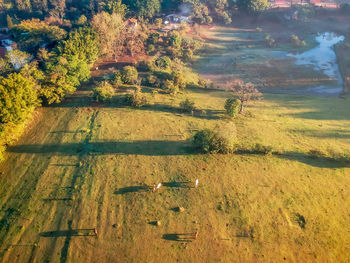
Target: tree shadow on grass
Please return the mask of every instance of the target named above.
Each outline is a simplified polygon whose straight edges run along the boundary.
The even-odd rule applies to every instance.
[[[188,113],[183,111],[181,108],[164,104],[154,104],[156,105],[151,105],[140,108],[140,110],[144,110],[160,112],[167,112],[172,113],[179,114],[183,116],[190,116],[195,117],[201,119],[212,120],[216,120],[221,118],[222,116],[221,115],[225,112],[222,110],[211,110],[209,109],[205,110],[201,110],[197,109],[192,112],[194,113]]]
[[[152,191],[153,187],[145,185],[141,185],[143,186],[131,186],[120,188],[114,193],[117,194],[123,194],[132,193],[145,192]]]
[[[195,240],[195,238],[194,233],[173,233],[169,234],[165,234],[161,237],[164,239],[169,241],[186,242],[191,242]]]
[[[34,144],[10,146],[7,151],[14,153],[44,154],[68,155],[89,154],[103,155],[106,154],[125,154],[136,155],[159,156],[168,156],[185,155],[194,153],[193,149],[188,141],[134,141],[132,142],[102,142],[80,143],[52,144]]]
[[[95,229],[71,229],[67,230],[61,230],[45,232],[40,233],[40,236],[43,237],[63,237],[82,236],[88,236],[95,237],[94,230]]]
[[[304,153],[291,152],[287,152],[287,153],[275,155],[282,159],[292,160],[300,162],[314,167],[325,168],[335,169],[338,168],[350,167],[350,160],[339,159],[320,156],[311,156]]]
[[[194,188],[194,183],[189,181],[174,181],[170,182],[162,182],[162,185],[166,187],[175,188]]]

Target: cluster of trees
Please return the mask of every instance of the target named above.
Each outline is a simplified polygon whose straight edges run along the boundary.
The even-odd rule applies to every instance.
[[[77,22],[77,21],[84,22],[84,17],[90,19],[95,15],[104,11],[111,14],[118,14],[122,17],[134,17],[153,20],[160,14],[172,12],[179,12],[178,8],[184,3],[189,3],[189,10],[194,22],[202,24],[206,23],[210,23],[214,20],[220,23],[230,24],[237,9],[251,14],[255,14],[265,10],[269,7],[268,0],[239,0],[235,1],[231,0],[91,0],[81,1],[73,0],[69,1],[65,0],[11,0],[7,2],[0,0],[0,10],[8,14],[13,18],[25,19],[50,17],[59,21],[67,20]],[[10,18],[8,25],[13,24]]]

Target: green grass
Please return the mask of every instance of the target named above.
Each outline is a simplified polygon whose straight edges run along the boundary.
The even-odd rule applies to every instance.
[[[350,106],[349,100],[281,95],[267,95],[265,100],[249,104],[244,115],[234,120],[237,142],[246,145],[259,142],[280,151],[280,155],[202,155],[195,153],[188,142],[194,131],[207,127],[212,128],[222,121],[224,100],[231,94],[220,91],[192,90],[175,97],[159,94],[153,100],[153,105],[140,109],[125,108],[117,103],[94,108],[83,92],[76,98],[59,107],[43,108],[37,124],[14,146],[9,148],[8,158],[1,166],[1,223],[2,259],[12,262],[41,261],[81,262],[103,260],[162,262],[175,260],[198,262],[220,258],[225,262],[240,261],[281,261],[285,256],[288,261],[310,261],[324,259],[346,261],[350,236],[346,233],[350,223],[346,205],[350,200],[346,188],[350,181],[348,174],[350,170],[345,163],[319,158],[310,158],[307,154],[310,149],[320,149],[338,153],[349,151],[350,127],[348,117]],[[207,110],[207,116],[192,116],[181,113],[177,108],[180,101],[187,96],[193,98],[198,108]],[[174,234],[191,233],[199,230],[199,239],[193,242],[174,241]],[[199,189],[171,187],[182,181],[194,182],[197,177],[200,183]],[[169,183],[158,192],[144,191],[142,187],[158,182]],[[98,227],[99,237],[75,236],[92,232],[76,229],[90,229]],[[180,214],[172,209],[182,205],[186,210]],[[161,227],[149,224],[157,220],[161,221]]]
[[[274,262],[349,262],[350,226],[349,162],[340,158],[350,153],[350,98],[345,98],[265,94],[263,100],[248,104],[243,113],[231,123],[224,114],[224,102],[231,94],[224,91],[196,89],[188,90],[174,97],[162,94],[149,95],[151,103],[146,107],[136,110],[121,103],[122,90],[111,103],[97,104],[90,101],[91,87],[87,86],[61,105],[39,109],[30,127],[17,144],[9,147],[5,162],[0,163],[0,257],[3,262]],[[260,155],[249,154],[205,155],[195,152],[190,142],[193,133],[204,128],[223,127],[230,122],[230,132],[240,146],[248,148],[258,143],[273,148],[274,154]],[[188,97],[194,100],[197,108],[204,110],[205,114],[186,115],[179,108],[179,103]],[[148,191],[148,187],[161,181],[164,185],[158,192]],[[178,239],[178,234],[190,234],[189,242]],[[198,188],[190,188],[196,178],[200,180]],[[190,239],[195,231],[200,232],[197,240]],[[98,238],[93,236],[93,227],[98,229]],[[183,213],[175,210],[180,206],[184,208]],[[196,70],[204,65],[195,65]],[[159,220],[160,226],[154,225]]]

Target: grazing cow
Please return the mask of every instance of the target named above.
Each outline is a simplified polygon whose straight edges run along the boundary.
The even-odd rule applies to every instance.
[[[198,186],[199,180],[197,178],[195,181],[195,188],[199,187]]]

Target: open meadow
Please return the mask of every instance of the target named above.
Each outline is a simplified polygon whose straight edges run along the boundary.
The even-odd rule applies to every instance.
[[[92,82],[85,85],[63,103],[38,109],[28,130],[15,145],[8,147],[5,161],[0,164],[0,259],[4,262],[232,262],[350,262],[350,165],[348,160],[350,152],[350,97],[322,96],[291,91],[295,86],[300,91],[306,86],[321,84],[332,87],[336,81],[309,67],[296,67],[292,58],[284,59],[281,54],[289,51],[290,47],[282,46],[273,49],[262,47],[265,32],[256,32],[255,28],[229,28],[215,27],[210,29],[201,28],[198,33],[207,43],[206,48],[193,66],[193,70],[220,85],[227,80],[237,77],[263,84],[266,92],[263,100],[248,103],[245,112],[232,121],[225,116],[224,103],[232,95],[224,90],[188,89],[175,96],[148,93],[151,103],[140,110],[125,106],[120,97],[126,92],[121,88],[110,103],[100,104],[91,101]],[[191,139],[195,131],[222,126],[233,134],[241,147],[250,147],[256,144],[272,147],[273,152],[268,154],[255,154],[243,151],[232,154],[199,154],[192,146]],[[186,114],[179,109],[179,102],[190,97],[204,114]],[[149,187],[162,182],[162,187],[154,192]],[[313,38],[309,38],[307,50],[315,46]],[[194,188],[195,179],[199,180],[198,188]],[[237,67],[230,66],[237,60]],[[242,45],[250,39],[252,43]],[[262,63],[271,65],[263,68]],[[99,232],[96,238],[94,228]]]

